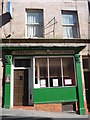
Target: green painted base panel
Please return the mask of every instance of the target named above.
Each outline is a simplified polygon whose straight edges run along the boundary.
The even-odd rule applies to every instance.
[[[34,104],[41,103],[50,103],[65,102],[73,102],[77,101],[76,88],[77,87],[63,87],[59,88],[36,88],[32,91],[34,91]]]

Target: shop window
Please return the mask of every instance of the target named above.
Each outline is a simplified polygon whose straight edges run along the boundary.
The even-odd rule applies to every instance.
[[[70,86],[75,85],[75,77],[74,66],[74,62],[72,57],[67,57],[69,58],[62,58],[63,68],[63,76],[64,86]]]
[[[35,74],[36,72],[35,77],[35,83],[40,84],[40,87],[48,87],[48,70],[47,63],[47,59],[46,58],[38,59],[40,58],[36,59],[36,64],[35,71],[36,69]]]
[[[59,58],[50,58],[49,61],[49,73],[50,83],[50,87],[55,87],[62,86],[62,82],[61,71],[61,59]]]
[[[74,61],[73,57],[61,57],[63,58],[58,57],[54,58],[55,57],[52,57],[48,58],[35,58],[35,85],[36,85],[40,87],[54,87],[67,86],[71,86],[75,85],[75,76],[74,65]]]
[[[27,10],[27,19],[26,23],[27,31],[27,37],[31,38],[32,37],[43,37],[43,10],[36,10],[32,9],[34,10]]]
[[[31,60],[29,59],[15,59],[15,67],[31,67]]]
[[[63,28],[63,37],[66,38],[79,38],[80,37],[79,32],[78,21],[77,16],[77,12],[71,11],[73,12],[69,11],[62,11],[62,22],[63,26],[62,24]]]

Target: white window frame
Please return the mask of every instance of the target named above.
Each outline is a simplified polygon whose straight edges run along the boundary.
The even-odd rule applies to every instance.
[[[27,23],[27,14],[29,11],[36,11],[38,13],[40,11],[41,12],[42,11],[42,17],[43,17],[43,9],[38,9],[38,10],[35,9],[26,9],[26,12],[25,12],[25,29],[26,29],[26,31],[25,31],[25,36],[26,38],[40,38],[40,37],[34,37],[34,36],[31,36],[31,37],[27,36],[27,28],[28,28],[28,26],[42,26],[43,29],[43,35],[41,36],[41,38],[44,37],[44,20],[42,21],[42,23]],[[38,11],[38,12],[37,11]]]
[[[62,24],[63,30],[65,26],[66,28],[71,27],[73,27],[71,28],[76,27],[77,31],[77,39],[78,38],[80,38],[80,35],[78,22],[78,17],[76,11],[66,11],[62,10]],[[75,15],[77,20],[77,23],[75,24],[63,24],[63,17],[64,13],[63,12],[65,12],[65,14],[70,15],[71,12],[71,15]],[[76,37],[71,37],[67,36],[65,37],[63,34],[63,38],[67,38],[66,39],[70,38],[71,39],[76,38]],[[64,30],[62,31],[64,32]]]

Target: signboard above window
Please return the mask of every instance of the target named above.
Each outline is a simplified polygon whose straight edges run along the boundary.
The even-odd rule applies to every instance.
[[[31,60],[29,59],[15,59],[15,67],[31,67]]]

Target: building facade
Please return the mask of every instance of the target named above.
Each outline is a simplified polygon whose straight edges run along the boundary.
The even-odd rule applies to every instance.
[[[73,0],[67,1],[63,1],[53,0],[53,2],[49,1],[44,1],[39,0],[37,1],[33,0],[25,1],[24,0],[20,2],[11,0],[10,2],[6,1],[3,2],[3,11],[3,16],[8,16],[2,24],[2,41],[1,48],[2,46],[3,77],[3,107],[10,108],[16,106],[32,106],[32,109],[37,109],[46,110],[51,109],[52,112],[53,110],[60,111],[64,111],[64,109],[73,110],[77,111],[81,114],[85,114],[85,110],[87,110],[87,101],[90,100],[87,96],[85,92],[86,88],[86,83],[85,78],[90,79],[86,77],[88,73],[85,73],[86,62],[86,58],[89,53],[88,48],[89,50],[88,35],[88,1],[83,1],[81,0],[77,1]]]

